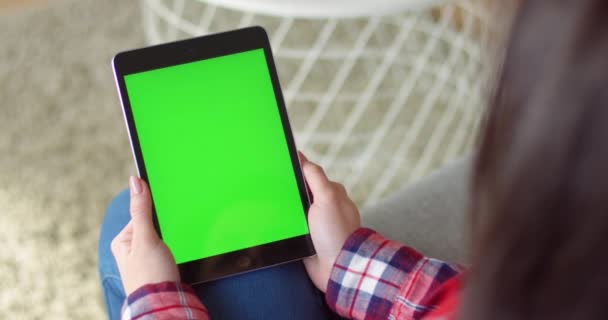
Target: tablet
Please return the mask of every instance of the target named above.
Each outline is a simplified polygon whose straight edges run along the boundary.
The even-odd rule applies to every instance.
[[[307,222],[309,201],[267,35],[261,27],[243,29],[119,53],[113,59],[114,72],[138,173],[149,184],[154,210],[154,221],[157,231],[174,256],[184,282],[193,284],[300,259],[314,254]]]

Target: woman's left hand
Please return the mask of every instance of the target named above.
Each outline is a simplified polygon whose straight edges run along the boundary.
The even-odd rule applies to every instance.
[[[147,284],[170,281],[179,283],[180,277],[174,258],[166,245],[159,237],[154,227],[152,219],[152,207],[150,194],[146,182],[136,177],[130,177],[130,208],[131,220],[119,234],[112,241],[111,248],[117,264],[127,296],[139,288]]]

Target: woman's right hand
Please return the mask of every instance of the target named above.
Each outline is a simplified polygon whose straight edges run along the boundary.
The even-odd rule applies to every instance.
[[[329,180],[321,167],[309,161],[301,152],[300,159],[303,172],[313,199],[308,214],[308,222],[311,236],[317,254],[304,260],[305,267],[309,276],[317,288],[326,293],[328,280],[335,261],[348,237],[360,227],[360,217],[357,207],[348,196],[344,187],[340,184]]]

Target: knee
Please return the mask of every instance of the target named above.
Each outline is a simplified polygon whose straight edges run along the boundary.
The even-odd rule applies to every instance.
[[[128,189],[124,189],[115,196],[110,202],[106,210],[105,219],[117,217],[124,215],[128,216],[130,201],[130,195]]]

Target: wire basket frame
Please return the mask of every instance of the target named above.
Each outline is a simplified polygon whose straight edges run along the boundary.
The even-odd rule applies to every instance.
[[[492,77],[495,54],[502,43],[510,11],[489,0],[461,0],[414,11],[405,11],[392,15],[349,18],[312,18],[282,17],[232,9],[195,0],[142,0],[145,30],[148,40],[152,44],[253,25],[262,25],[269,34],[291,122],[298,147],[324,167],[331,178],[344,184],[355,201],[361,205],[372,204],[404,184],[423,176],[432,170],[470,151]]]

